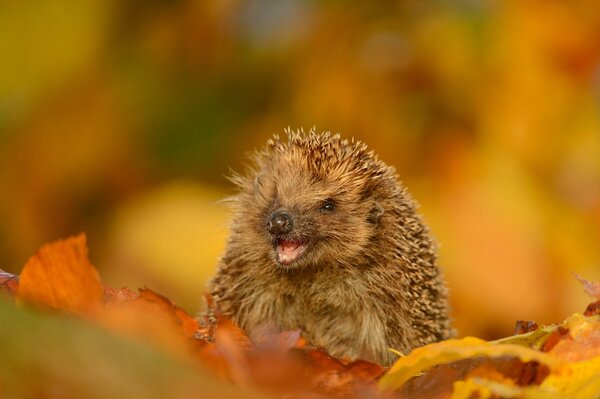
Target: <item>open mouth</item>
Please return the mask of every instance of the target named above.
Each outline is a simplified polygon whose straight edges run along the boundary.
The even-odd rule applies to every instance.
[[[301,241],[297,240],[282,239],[278,239],[275,246],[276,260],[279,264],[287,266],[293,263],[301,257],[307,248],[307,244]]]

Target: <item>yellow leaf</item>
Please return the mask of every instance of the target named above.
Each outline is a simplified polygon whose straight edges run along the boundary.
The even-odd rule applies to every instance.
[[[512,385],[507,385],[503,383],[482,378],[475,377],[462,381],[455,381],[451,399],[469,399],[475,397],[480,399],[495,398],[503,398],[507,399],[511,398],[526,399],[564,399],[565,397],[557,393],[543,390],[536,386],[524,388]]]
[[[547,377],[540,386],[540,389],[546,391],[558,394],[561,398],[581,399],[596,398],[600,398],[600,356],[585,361],[569,364],[561,368]]]
[[[381,389],[388,390],[397,389],[409,379],[434,366],[478,356],[487,356],[492,357],[511,356],[516,357],[525,362],[536,361],[547,366],[552,370],[564,363],[560,360],[551,355],[518,345],[510,344],[500,344],[496,345],[474,337],[468,337],[461,339],[454,339],[428,345],[414,350],[407,356],[398,360],[380,381],[379,385]]]
[[[505,398],[513,397],[520,393],[520,389],[517,387],[511,386],[494,381],[476,377],[465,380],[461,380],[454,383],[451,399],[469,399],[473,397],[476,397],[480,399],[486,399],[491,398],[493,394]],[[477,393],[477,397],[473,395]]]
[[[536,349],[540,349],[547,339],[550,333],[552,333],[557,328],[556,324],[551,326],[545,327],[537,330],[522,334],[507,337],[492,341],[489,343],[496,344],[512,344],[531,348]]]

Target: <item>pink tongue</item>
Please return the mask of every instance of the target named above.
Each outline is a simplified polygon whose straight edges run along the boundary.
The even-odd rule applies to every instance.
[[[300,243],[289,241],[291,242],[285,242],[285,241],[280,244],[283,252],[293,251],[297,249],[300,245]]]
[[[301,243],[297,242],[289,241],[282,241],[277,247],[278,258],[279,262],[286,263],[294,261],[301,253]]]

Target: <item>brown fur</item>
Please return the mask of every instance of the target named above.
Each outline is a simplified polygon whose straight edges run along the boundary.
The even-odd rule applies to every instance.
[[[234,213],[230,237],[216,274],[207,286],[219,312],[232,319],[253,337],[268,329],[279,331],[300,329],[311,344],[324,347],[331,355],[365,359],[389,365],[395,358],[388,347],[406,353],[418,346],[448,338],[452,335],[449,319],[446,288],[436,263],[436,248],[427,228],[415,210],[416,206],[410,195],[398,181],[394,170],[381,161],[360,142],[343,140],[337,135],[285,131],[288,140],[272,139],[255,157],[254,165],[246,176],[232,177],[240,191],[232,200]],[[310,243],[304,255],[289,267],[276,262],[273,239],[265,227],[271,212],[284,210],[294,217],[294,229],[291,234]],[[319,206],[328,198],[335,200],[336,210],[325,214]]]

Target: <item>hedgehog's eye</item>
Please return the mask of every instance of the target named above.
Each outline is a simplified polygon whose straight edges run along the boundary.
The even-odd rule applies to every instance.
[[[336,206],[335,202],[331,199],[326,199],[322,204],[320,210],[325,213],[330,213],[334,211],[336,207]]]

